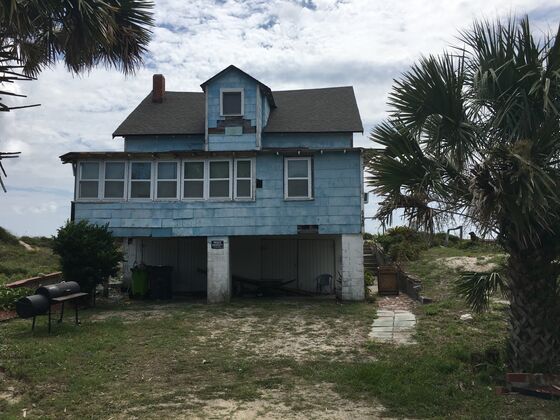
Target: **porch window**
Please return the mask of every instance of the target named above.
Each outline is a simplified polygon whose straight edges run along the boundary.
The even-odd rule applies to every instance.
[[[177,166],[177,162],[158,162],[157,167],[156,197],[159,199],[166,199],[170,198],[174,199],[178,197],[177,190],[178,184],[177,177],[178,173]]]
[[[189,161],[184,163],[184,175],[183,198],[188,199],[204,199],[204,161]]]
[[[245,160],[235,160],[235,198],[240,199],[248,199],[252,198],[252,194],[253,190],[252,185],[252,160],[249,159]]]
[[[79,166],[79,187],[78,185],[79,192],[78,197],[83,199],[88,198],[93,198],[97,199],[99,196],[99,176],[100,162],[81,162]]]
[[[295,157],[293,158],[286,158],[285,163],[284,174],[285,178],[284,187],[285,199],[312,199],[312,174],[311,170],[312,166],[312,159],[309,157]]]
[[[230,161],[209,161],[209,198],[231,198],[230,189]]]
[[[221,89],[221,99],[220,103],[221,107],[221,116],[239,116],[243,115],[244,97],[243,93],[243,89]]]
[[[115,199],[121,199],[125,197],[125,162],[106,162],[104,169],[104,198]]]
[[[131,162],[130,173],[130,198],[145,199],[149,199],[152,197],[151,192],[151,169],[152,165],[151,162]]]

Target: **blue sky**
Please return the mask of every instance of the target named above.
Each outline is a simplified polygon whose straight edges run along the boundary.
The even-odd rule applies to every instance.
[[[111,133],[126,116],[151,89],[152,73],[164,73],[168,90],[200,91],[199,84],[230,64],[235,64],[276,90],[331,86],[354,85],[366,133],[355,137],[356,146],[371,147],[366,132],[385,117],[387,94],[394,79],[423,54],[436,53],[455,41],[459,30],[467,28],[475,18],[492,18],[530,13],[535,31],[541,32],[557,26],[560,21],[560,7],[557,0],[508,1],[496,0],[403,0],[390,2],[369,0],[288,0],[212,1],[156,0],[156,26],[144,67],[131,77],[125,77],[117,72],[101,68],[75,78],[60,65],[43,72],[38,81],[19,84],[16,89],[30,98],[21,103],[42,103],[41,107],[0,114],[0,151],[23,151],[21,159],[6,161],[8,194],[0,194],[0,225],[19,235],[51,235],[69,217],[73,186],[72,167],[60,163],[58,156],[69,151],[104,150],[122,150],[122,139],[112,139]],[[366,208],[366,217],[375,214],[375,203]],[[376,224],[367,222],[369,231],[377,230]]]

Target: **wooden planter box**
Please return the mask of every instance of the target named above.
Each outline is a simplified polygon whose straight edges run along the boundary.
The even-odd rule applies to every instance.
[[[390,265],[380,266],[378,269],[378,293],[381,295],[398,295],[399,293],[398,281],[399,273],[397,267]]]

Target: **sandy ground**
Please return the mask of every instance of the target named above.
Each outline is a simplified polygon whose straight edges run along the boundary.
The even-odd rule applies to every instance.
[[[462,271],[485,272],[490,271],[497,268],[497,264],[488,262],[494,257],[492,256],[483,256],[481,257],[455,257],[439,258],[438,261],[440,261],[449,268],[458,270]]]
[[[235,420],[256,419],[268,419],[272,420],[289,419],[373,419],[388,418],[383,416],[384,410],[382,406],[371,403],[352,401],[342,398],[333,389],[331,384],[322,383],[317,385],[294,384],[290,389],[273,389],[262,392],[261,397],[251,401],[241,401],[223,398],[206,400],[195,399],[144,406],[128,410],[116,418],[123,419],[132,419],[166,417],[166,413],[173,413],[173,419],[231,419]],[[145,413],[158,412],[157,416],[152,417]],[[185,410],[185,405],[192,407]],[[176,413],[180,407],[180,414]]]
[[[265,316],[256,316],[250,307],[231,309],[218,313],[214,313],[210,316],[203,316],[197,320],[197,328],[209,333],[197,336],[201,343],[214,342],[218,345],[225,342],[236,350],[249,354],[248,358],[290,358],[297,361],[315,360],[327,358],[331,360],[354,360],[358,358],[371,357],[366,354],[364,344],[368,341],[369,324],[355,322],[348,318],[323,318],[318,314],[309,313],[305,308],[297,309],[291,308],[287,314],[272,313]],[[117,319],[125,323],[139,322],[145,319],[161,319],[172,316],[167,309],[152,309],[117,311],[105,311],[92,316],[89,321],[100,322],[111,319]],[[193,347],[189,350],[192,354],[203,353],[204,347]]]

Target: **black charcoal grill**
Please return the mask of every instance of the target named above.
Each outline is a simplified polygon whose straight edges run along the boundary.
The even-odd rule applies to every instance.
[[[41,286],[36,290],[36,294],[19,299],[16,305],[16,311],[19,317],[26,319],[33,318],[32,329],[34,331],[36,317],[40,315],[48,315],[48,329],[50,334],[51,328],[51,308],[53,304],[61,303],[60,317],[58,323],[62,322],[64,311],[65,302],[73,301],[75,308],[75,324],[79,325],[78,310],[78,303],[80,298],[88,294],[81,292],[79,283],[71,281],[69,282],[63,282],[53,285]]]

